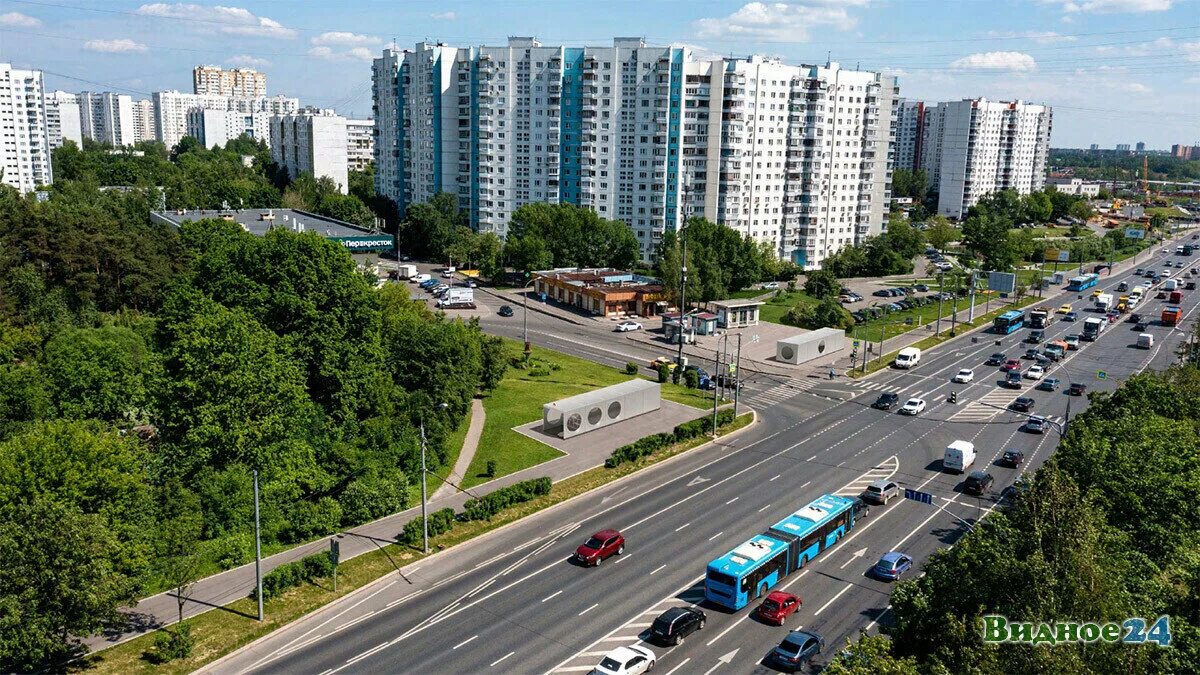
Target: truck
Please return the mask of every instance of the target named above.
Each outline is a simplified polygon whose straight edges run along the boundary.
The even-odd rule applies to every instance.
[[[416,266],[411,264],[401,264],[395,269],[396,279],[411,279],[417,276],[419,273]]]
[[[1141,349],[1152,349],[1154,342],[1153,335],[1148,333],[1142,333],[1138,335],[1136,346]]]
[[[976,458],[976,452],[973,443],[963,440],[955,440],[949,444],[944,453],[943,470],[947,472],[962,473],[973,464]]]
[[[475,309],[473,289],[457,287],[453,287],[448,289],[443,297],[438,301],[437,306],[443,309]]]
[[[1058,361],[1065,355],[1068,349],[1068,344],[1062,340],[1055,340],[1047,343],[1043,353],[1053,361]]]
[[[913,347],[909,347],[900,350],[895,359],[895,367],[903,369],[909,369],[919,363],[921,355],[921,349]]]
[[[1168,291],[1173,291],[1179,289],[1179,280],[1172,278],[1168,279],[1164,282],[1163,290]]]
[[[1160,318],[1163,325],[1168,326],[1174,326],[1178,324],[1181,319],[1182,313],[1180,307],[1176,306],[1167,306],[1162,311]]]
[[[1108,321],[1097,318],[1091,317],[1085,320],[1082,335],[1082,339],[1088,341],[1094,341],[1103,330]]]
[[[1101,312],[1106,312],[1113,307],[1113,298],[1112,294],[1106,293],[1101,293],[1095,297],[1095,305]]]
[[[1029,315],[1030,319],[1030,327],[1036,329],[1043,329],[1049,326],[1052,321],[1053,314],[1051,309],[1046,307],[1038,307],[1031,311]]]
[[[1182,303],[1183,295],[1182,291],[1178,290],[1174,290],[1169,293],[1168,300],[1169,305],[1178,305]]]

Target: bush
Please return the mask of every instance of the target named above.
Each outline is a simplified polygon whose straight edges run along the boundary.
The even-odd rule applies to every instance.
[[[625,373],[628,375],[637,375],[639,371],[639,367],[637,363],[633,362],[627,362],[625,369]]]
[[[485,467],[485,472],[486,476],[490,478],[496,476],[497,470],[497,462],[494,460],[487,460]]]
[[[549,493],[553,482],[548,476],[520,482],[515,484],[492,492],[479,499],[470,499],[464,505],[464,510],[457,518],[462,521],[487,520],[499,512],[511,506],[525,502]]]
[[[664,363],[659,365],[657,373],[658,375],[658,383],[666,383],[670,377],[670,369],[668,365]]]
[[[449,531],[454,527],[456,521],[454,510],[450,508],[445,508],[430,514],[429,522],[429,536],[434,537]],[[417,517],[406,524],[399,539],[407,544],[414,545],[423,543],[423,532],[422,517]]]
[[[293,562],[280,565],[263,577],[262,583],[264,599],[274,598],[291,588],[316,579],[329,577],[333,574],[334,564],[327,553],[323,552]],[[251,597],[255,596],[252,591]]]
[[[407,490],[407,482],[403,474],[398,471],[392,471],[385,475],[372,470],[353,480],[339,496],[338,501],[341,508],[343,523],[347,525],[358,525],[403,510],[405,506],[404,496]]]
[[[213,541],[210,545],[210,557],[223,570],[228,570],[248,562],[253,558],[253,537],[249,534],[234,534]]]
[[[685,386],[689,389],[694,389],[697,387],[699,378],[697,371],[693,369],[684,371],[684,376]]]
[[[624,463],[636,461],[675,444],[708,434],[712,427],[712,419],[708,415],[676,426],[672,433],[660,433],[645,437],[633,443],[617,448],[604,463],[607,468],[614,468]],[[732,422],[734,418],[732,409],[722,409],[717,412],[717,426],[723,426]]]
[[[190,656],[195,645],[195,639],[190,632],[190,625],[186,623],[181,623],[173,627],[165,628],[156,634],[153,648],[145,654],[148,661],[158,664],[162,664]]]

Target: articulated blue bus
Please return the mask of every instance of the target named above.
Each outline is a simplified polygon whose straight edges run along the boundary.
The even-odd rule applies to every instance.
[[[1023,311],[1017,310],[1011,310],[1001,314],[994,319],[993,326],[993,331],[998,334],[1009,334],[1019,329],[1024,325],[1025,315]]]
[[[726,554],[708,563],[705,581],[705,595],[707,600],[735,611],[744,607],[753,599],[762,596],[791,573],[799,569],[827,548],[835,544],[854,527],[856,499],[833,495],[824,495]]]
[[[1067,291],[1081,291],[1095,286],[1098,282],[1099,276],[1094,273],[1090,273],[1071,278],[1068,283]]]

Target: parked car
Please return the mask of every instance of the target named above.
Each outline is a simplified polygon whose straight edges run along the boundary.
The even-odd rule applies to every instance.
[[[787,670],[798,670],[823,650],[825,642],[823,638],[816,633],[800,630],[790,632],[776,648],[771,652],[770,657],[777,667]]]
[[[873,482],[867,486],[861,497],[866,501],[870,501],[882,505],[886,505],[890,499],[899,495],[900,491],[898,484],[893,481],[882,479]]]
[[[653,638],[661,644],[668,645],[678,645],[688,636],[704,627],[706,620],[706,616],[704,612],[693,607],[678,607],[668,609],[657,617],[651,625],[650,633]]]
[[[1037,389],[1045,391],[1056,391],[1060,385],[1060,378],[1050,377],[1045,378],[1038,384]]]
[[[1031,433],[1043,434],[1047,431],[1048,424],[1047,420],[1040,416],[1036,415],[1029,417],[1023,426],[1023,429]]]
[[[514,313],[511,307],[507,305],[502,305],[498,310],[498,315],[502,317],[513,317]]]
[[[1011,406],[1013,410],[1020,412],[1029,412],[1033,407],[1035,402],[1032,397],[1019,397],[1012,402]]]
[[[890,297],[889,291],[885,289],[880,289],[873,292],[872,295],[878,297]]]
[[[1000,366],[1004,364],[1007,359],[1006,354],[998,352],[990,355],[985,365],[992,366]]]
[[[907,571],[913,566],[913,559],[902,553],[894,551],[884,554],[871,570],[873,576],[885,580],[898,580],[903,572]]]
[[[929,289],[928,285],[921,283],[914,286],[915,290],[919,292],[927,292]]]
[[[970,473],[967,478],[964,485],[964,491],[970,494],[980,496],[990,490],[994,482],[993,476],[985,471],[979,470]]]
[[[624,321],[616,325],[615,330],[617,332],[627,332],[640,330],[644,327],[641,323],[634,321]]]
[[[667,365],[669,371],[673,371],[676,365],[674,358],[666,356],[660,356],[650,361],[649,366],[653,370],[657,370],[662,365]]]
[[[614,555],[619,555],[624,552],[625,544],[625,539],[621,533],[615,530],[608,529],[600,531],[594,534],[583,544],[577,548],[575,554],[576,560],[587,566],[599,566],[603,560]]]
[[[616,648],[606,654],[592,672],[601,675],[639,675],[649,672],[654,666],[656,658],[652,651],[639,645],[634,644]]]
[[[768,282],[763,284],[762,288],[765,290],[775,290],[780,288],[780,284],[775,281],[771,281],[773,282]]]
[[[1022,451],[1014,449],[1005,450],[1000,460],[1001,464],[1009,467],[1016,468],[1022,464],[1024,459],[1024,455]]]
[[[958,383],[969,383],[973,381],[974,377],[974,372],[970,369],[960,369],[957,374],[953,378],[953,382]]]
[[[795,613],[802,605],[802,599],[790,593],[775,591],[770,593],[756,609],[755,612],[759,618],[767,622],[782,626],[788,617]]]
[[[878,398],[872,405],[873,408],[884,410],[889,410],[899,402],[899,397],[897,394],[890,392],[886,392],[881,394]]]
[[[1080,383],[1072,383],[1069,387],[1067,394],[1075,396],[1082,396],[1086,391],[1086,384]]]
[[[900,413],[910,415],[916,415],[924,411],[926,407],[926,403],[923,399],[917,398],[910,398],[899,411]]]

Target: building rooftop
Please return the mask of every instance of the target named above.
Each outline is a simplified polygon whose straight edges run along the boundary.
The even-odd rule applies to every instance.
[[[550,280],[554,280],[581,288],[599,291],[634,291],[638,290],[657,292],[662,290],[661,282],[657,279],[613,268],[559,268],[534,272],[537,276]]]
[[[765,302],[752,299],[726,299],[728,300],[711,301],[710,304],[719,308],[730,308],[752,306],[758,306],[766,304]]]
[[[569,412],[595,405],[606,403],[611,400],[637,392],[642,392],[652,390],[658,391],[662,386],[658,383],[650,380],[635,378],[621,383],[583,393],[564,399],[545,404],[544,407],[565,412]]]
[[[353,252],[391,250],[395,247],[392,235],[360,227],[351,223],[299,210],[278,208],[274,209],[254,209],[188,210],[183,209],[155,211],[151,212],[151,219],[178,227],[184,222],[208,219],[222,219],[238,223],[246,231],[257,236],[263,236],[273,229],[285,229],[297,232],[314,232],[325,237],[339,241]]]

